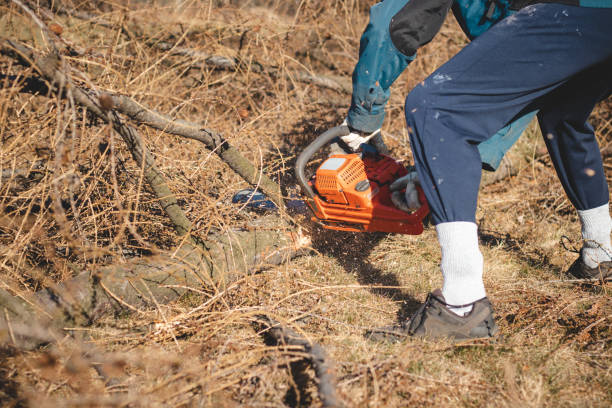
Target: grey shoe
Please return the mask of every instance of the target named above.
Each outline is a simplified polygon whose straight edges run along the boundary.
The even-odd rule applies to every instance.
[[[591,268],[584,263],[582,255],[582,250],[581,248],[579,256],[570,267],[567,272],[571,275],[579,279],[592,280],[601,280],[603,281],[612,280],[612,262],[608,261],[599,263],[595,268]]]
[[[420,306],[410,319],[397,325],[384,327],[370,331],[365,335],[371,339],[377,341],[385,340],[390,341],[400,341],[410,336],[434,339],[439,338],[447,338],[457,341],[473,339],[485,339],[494,337],[497,333],[498,329],[494,320],[492,305],[486,297],[471,304],[473,308],[468,314],[462,317],[449,310],[440,290],[438,289],[429,294],[424,304]]]

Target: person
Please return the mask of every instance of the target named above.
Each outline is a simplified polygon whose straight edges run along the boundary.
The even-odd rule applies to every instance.
[[[431,40],[440,28],[450,8],[471,42],[409,93],[405,103],[405,114],[417,173],[398,180],[391,187],[396,190],[406,188],[405,206],[415,208],[414,181],[419,182],[426,196],[441,249],[442,288],[429,294],[425,302],[408,321],[377,331],[381,335],[463,339],[492,337],[498,331],[483,282],[483,258],[479,249],[475,214],[482,167],[495,168],[506,150],[514,143],[532,117],[536,114],[549,153],[558,176],[581,221],[583,244],[580,255],[568,271],[579,278],[612,279],[611,221],[609,211],[609,194],[600,152],[593,130],[587,120],[597,102],[609,96],[612,91],[612,0],[549,0],[545,1],[477,0],[385,0],[371,7],[369,23],[360,40],[359,60],[353,72],[353,93],[346,121],[352,132],[341,139],[354,149],[380,131],[391,84],[415,57],[417,49]]]

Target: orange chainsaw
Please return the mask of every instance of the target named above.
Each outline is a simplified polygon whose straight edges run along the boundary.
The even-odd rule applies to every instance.
[[[409,173],[404,166],[389,156],[376,152],[370,153],[332,154],[320,165],[310,180],[305,177],[305,167],[316,151],[350,132],[346,125],[330,129],[317,138],[298,156],[295,167],[297,179],[306,197],[306,201],[314,215],[312,219],[328,229],[359,232],[377,232],[399,233],[415,235],[421,234],[423,230],[423,220],[430,212],[422,189],[417,184],[418,196],[422,206],[410,214],[393,206],[389,186],[392,182]]]

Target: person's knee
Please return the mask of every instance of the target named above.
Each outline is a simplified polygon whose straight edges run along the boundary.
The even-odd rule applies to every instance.
[[[405,110],[407,129],[413,145],[426,146],[436,152],[461,149],[464,144],[473,142],[472,138],[474,133],[469,127],[473,123],[465,120],[459,106],[451,106],[452,100],[443,96],[443,89],[426,82],[415,87],[406,97]],[[467,132],[462,130],[467,128]]]

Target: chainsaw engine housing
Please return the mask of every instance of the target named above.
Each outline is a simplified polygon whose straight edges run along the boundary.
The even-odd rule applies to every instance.
[[[315,193],[313,200],[309,202],[315,215],[314,220],[318,220],[325,228],[338,230],[400,233],[417,235],[423,232],[423,219],[429,211],[422,189],[418,188],[419,200],[424,205],[412,214],[400,210],[393,205],[389,185],[395,180],[407,174],[405,167],[389,156],[378,154],[365,154],[336,154],[329,157],[322,163],[309,183]]]

